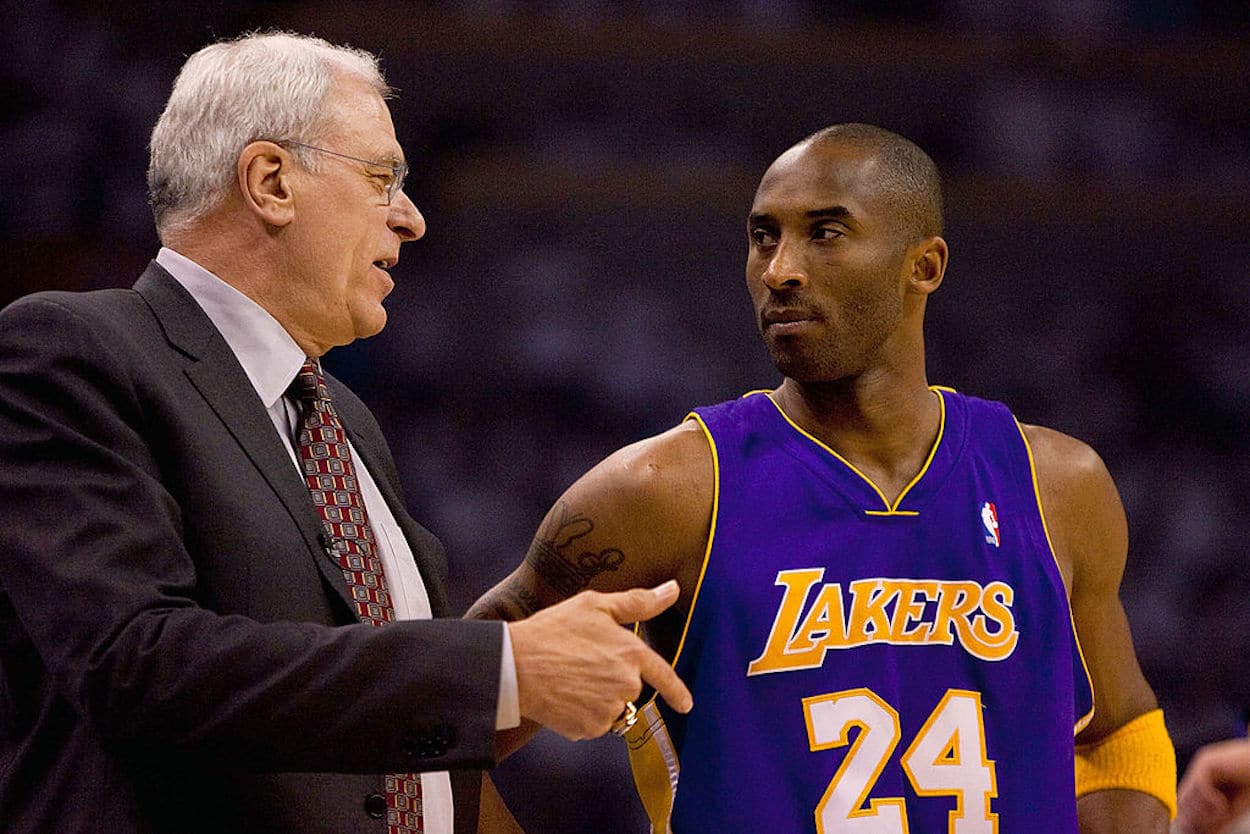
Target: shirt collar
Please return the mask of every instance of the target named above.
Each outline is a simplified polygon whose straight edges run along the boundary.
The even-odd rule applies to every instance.
[[[271,408],[284,394],[306,359],[304,353],[276,319],[253,300],[190,259],[166,247],[161,247],[155,261],[172,275],[192,296],[219,331],[238,360],[266,408]]]

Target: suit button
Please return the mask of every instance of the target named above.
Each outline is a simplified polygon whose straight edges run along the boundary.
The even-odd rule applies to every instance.
[[[448,749],[456,747],[458,739],[458,734],[455,726],[448,724],[443,724],[436,727],[434,731],[434,737],[436,741],[442,748],[445,754]]]
[[[364,802],[364,808],[369,817],[376,819],[381,819],[385,817],[387,812],[387,804],[384,795],[374,793],[367,796]]]
[[[402,739],[400,747],[403,754],[410,760],[423,760],[443,757],[457,744],[458,734],[455,726],[447,724],[426,725],[408,734]]]

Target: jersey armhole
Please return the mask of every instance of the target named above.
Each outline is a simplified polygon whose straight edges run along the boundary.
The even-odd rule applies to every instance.
[[[705,578],[716,533],[719,515],[720,475],[719,457],[714,437],[700,415],[692,411],[684,420],[697,422],[707,441],[712,456],[713,472],[713,500],[708,532],[703,557],[691,602],[681,633],[676,650],[669,661],[671,666],[675,667],[680,659],[699,600],[703,582]],[[652,692],[647,703],[654,703],[657,694]],[[636,624],[635,631],[639,630],[640,626]]]
[[[1034,454],[1026,434],[1018,419],[1013,417],[1028,458],[1032,489],[1046,542],[1047,549],[1062,583],[1062,574],[1043,508]],[[1088,694],[1089,704],[1088,709],[1083,715],[1079,715],[1074,724],[1074,737],[1080,733],[1092,719],[1096,708],[1092,681],[1081,646],[1070,604],[1067,600],[1069,591],[1065,587],[1065,599],[1073,641],[1081,672],[1084,676],[1085,690]],[[1075,696],[1080,694],[1079,680],[1074,680]],[[1079,709],[1081,705],[1077,703],[1074,708]]]

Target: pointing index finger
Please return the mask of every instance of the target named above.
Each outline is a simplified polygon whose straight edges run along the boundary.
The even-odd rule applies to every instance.
[[[640,674],[644,681],[656,690],[673,709],[680,713],[687,713],[693,708],[693,696],[670,664],[652,649],[647,649],[640,665]]]

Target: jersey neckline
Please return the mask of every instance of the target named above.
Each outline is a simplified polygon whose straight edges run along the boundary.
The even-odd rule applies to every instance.
[[[776,414],[788,429],[788,442],[782,444],[787,450],[814,468],[866,516],[872,518],[912,518],[917,517],[951,471],[962,450],[966,436],[966,414],[953,389],[942,386],[928,386],[939,397],[940,417],[937,435],[921,468],[892,503],[875,482],[843,456],[795,422],[772,396],[774,391],[751,391],[746,397],[763,394]]]

